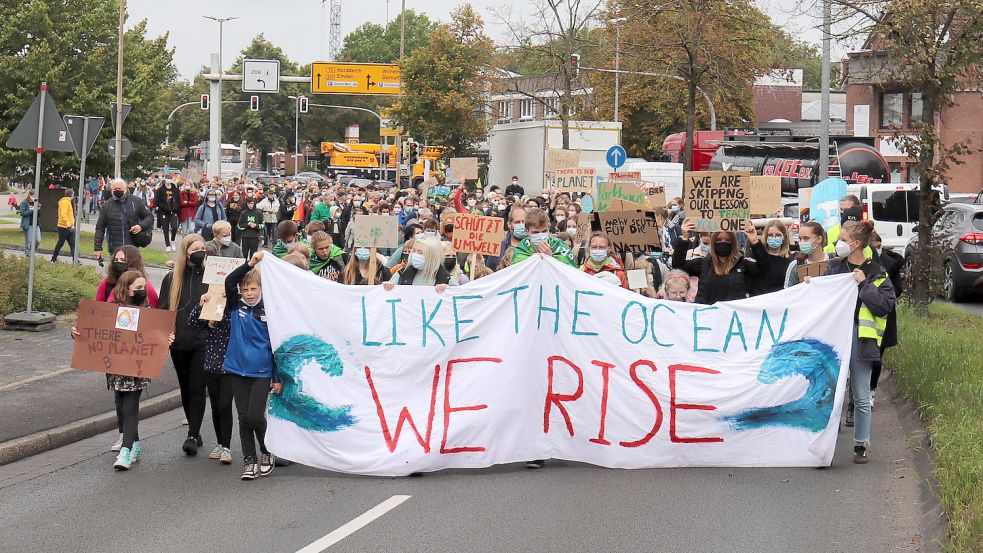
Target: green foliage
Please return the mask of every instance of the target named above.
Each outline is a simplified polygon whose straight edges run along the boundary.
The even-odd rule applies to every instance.
[[[940,486],[940,500],[947,514],[948,550],[954,552],[976,552],[983,541],[983,439],[983,366],[980,362],[979,337],[983,335],[983,318],[965,313],[949,305],[931,305],[928,318],[916,316],[912,307],[903,304],[898,311],[900,345],[888,350],[885,361],[896,377],[899,390],[919,406],[936,454],[935,476]]]
[[[343,46],[337,61],[363,63],[393,63],[399,61],[400,29],[400,18],[398,13],[385,27],[374,23],[366,23],[358,27],[345,37]],[[405,13],[405,31],[404,54],[409,55],[429,43],[430,35],[436,30],[438,23],[430,19],[424,14],[408,9]]]
[[[61,314],[76,311],[79,301],[94,297],[96,289],[102,278],[101,274],[91,267],[81,266],[76,267],[62,263],[53,263],[38,259],[35,269],[34,310]],[[0,252],[0,317],[6,314],[25,310],[28,284],[26,276],[29,270],[28,260],[20,256],[6,255]]]
[[[821,51],[816,45],[795,39],[781,29],[776,27],[774,31],[777,43],[774,49],[772,66],[778,68],[803,68],[803,89],[816,91],[821,90],[821,82],[822,60]],[[831,89],[839,90],[842,80],[841,67],[839,63],[833,62],[831,66]]]
[[[106,147],[113,133],[109,121],[109,103],[115,100],[117,54],[118,4],[116,0],[31,0],[24,2],[5,2],[0,8],[0,74],[5,75],[0,84],[0,136],[7,136],[17,124],[38,92],[40,83],[46,81],[60,114],[104,116],[107,121],[88,159],[88,174],[110,174],[114,165]],[[144,168],[148,170],[159,163],[159,145],[164,139],[164,122],[173,102],[170,88],[177,78],[166,35],[153,39],[147,37],[146,21],[130,26],[124,36],[124,101],[135,106],[123,126],[123,134],[133,142],[133,153],[124,162],[124,174],[134,174]],[[0,150],[0,171],[27,180],[33,179],[34,153],[28,150]],[[72,180],[66,176],[77,172],[78,163],[73,154],[46,154],[44,169],[51,181]]]
[[[452,12],[452,23],[439,25],[432,34],[428,45],[420,48],[406,58],[402,72],[407,94],[398,99],[391,110],[392,117],[415,138],[431,144],[447,147],[455,156],[471,152],[474,144],[485,137],[487,132],[483,95],[487,88],[487,79],[494,49],[493,41],[484,34],[483,21],[468,3]]]

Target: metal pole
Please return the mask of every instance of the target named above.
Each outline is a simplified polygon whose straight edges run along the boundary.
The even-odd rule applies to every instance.
[[[168,116],[166,125],[165,146],[169,145],[169,132],[170,124],[171,120],[178,110],[184,107],[191,105],[198,105],[200,102],[188,102],[180,105],[173,110]]]
[[[405,0],[401,0],[400,25],[400,46],[399,63],[402,68],[405,50]]]
[[[210,84],[211,101],[209,110],[210,124],[208,158],[207,172],[211,179],[215,179],[221,175],[220,157],[221,153],[222,113],[221,107],[222,103],[221,98],[221,80],[212,80]],[[212,72],[218,73],[219,59],[219,55],[217,53],[211,55]]]
[[[294,159],[295,170],[294,177],[299,173],[298,167],[299,159],[299,107],[300,99],[298,96],[295,100],[295,161]]]
[[[829,165],[829,151],[830,133],[829,122],[830,83],[831,77],[830,73],[831,53],[830,45],[831,23],[831,0],[823,0],[823,22],[821,92],[821,122],[820,129],[819,176],[820,182],[828,177]]]
[[[83,208],[84,180],[85,176],[87,152],[85,149],[88,144],[88,122],[90,117],[83,118],[83,127],[82,154],[80,164],[80,170],[79,189],[75,221],[74,237],[73,260],[73,265],[78,263],[80,246],[80,219]]]
[[[121,131],[123,116],[122,117],[123,105],[123,65],[125,12],[126,0],[120,0],[118,38],[117,82],[116,95],[116,118],[114,164],[114,171],[116,179],[121,177],[122,148],[122,136]]]
[[[36,240],[38,232],[38,213],[40,200],[41,160],[43,149],[43,132],[47,85],[43,82],[41,86],[41,90],[38,131],[37,136],[35,180],[34,193],[35,199],[32,214],[32,224],[29,231],[28,248],[25,252],[29,257],[28,293],[27,304],[27,313],[31,313],[33,308],[34,275],[35,271],[35,252],[37,248]]]
[[[620,32],[621,24],[619,21],[616,25],[616,47],[615,51],[616,57],[615,89],[614,96],[614,115],[613,119],[615,122],[619,122],[620,92]]]

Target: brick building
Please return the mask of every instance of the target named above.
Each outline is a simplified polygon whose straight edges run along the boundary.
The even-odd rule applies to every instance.
[[[753,86],[754,113],[759,123],[777,120],[782,120],[794,123],[800,122],[803,99],[802,85],[803,81],[803,69],[786,69],[773,71],[758,78]]]
[[[500,76],[501,87],[490,95],[489,117],[492,124],[498,124],[557,119],[562,88],[561,80],[557,75],[523,76],[511,73]],[[593,89],[579,82],[573,92],[573,105],[571,115],[576,115],[577,108],[590,100]]]
[[[892,173],[892,182],[917,182],[919,178],[913,160],[905,156],[892,137],[892,126],[898,126],[904,131],[911,128],[911,120],[921,117],[922,110],[921,94],[907,86],[886,80],[883,69],[890,61],[868,43],[863,50],[849,53],[843,64],[847,102],[847,130],[856,137],[874,137],[874,144],[887,161]],[[974,149],[983,146],[983,91],[961,91],[954,95],[955,105],[942,111],[937,121],[938,131],[944,143],[950,144],[969,138]],[[947,184],[951,193],[977,193],[983,185],[983,156],[976,153],[961,157],[962,165],[950,165]]]

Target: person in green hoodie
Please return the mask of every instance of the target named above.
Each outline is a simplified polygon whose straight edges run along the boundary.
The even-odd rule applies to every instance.
[[[277,226],[277,231],[278,241],[274,246],[272,251],[274,255],[281,259],[288,254],[292,245],[297,242],[301,242],[299,235],[300,233],[297,222],[290,220],[283,220]]]
[[[527,235],[514,249],[511,265],[519,263],[537,253],[548,255],[559,261],[576,269],[578,264],[573,260],[571,247],[562,240],[549,235],[550,220],[546,212],[538,208],[526,208],[525,227]]]
[[[313,254],[310,258],[310,268],[311,272],[334,282],[338,281],[349,258],[342,249],[334,245],[331,236],[323,231],[315,231],[310,238],[310,243]]]
[[[331,218],[329,194],[326,191],[321,197],[314,209],[311,216],[311,221],[319,221],[323,222],[327,221]]]

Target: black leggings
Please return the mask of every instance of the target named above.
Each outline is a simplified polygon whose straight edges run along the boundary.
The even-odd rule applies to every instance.
[[[123,439],[122,447],[132,449],[134,441],[139,441],[138,429],[139,419],[139,402],[142,391],[118,392],[122,405]]]
[[[256,447],[257,442],[262,453],[268,453],[265,444],[265,435],[267,423],[265,417],[265,411],[270,390],[271,378],[251,378],[230,374],[235,402],[239,420],[239,430],[244,462],[248,464],[257,460]]]
[[[233,397],[232,382],[229,374],[216,374],[205,372],[204,377],[211,409],[213,422],[217,443],[225,448],[230,448],[233,422],[232,407]]]
[[[242,237],[241,241],[241,245],[244,255],[245,259],[249,260],[253,254],[257,252],[259,248],[259,237],[252,238]]]
[[[200,436],[200,431],[205,411],[206,393],[203,367],[204,363],[204,350],[177,350],[171,349],[171,355],[175,370],[178,378],[184,412],[189,424],[188,436],[196,437]]]
[[[177,213],[171,212],[161,212],[159,219],[160,226],[164,236],[166,246],[171,246],[173,241],[175,242],[178,229],[178,217]]]

